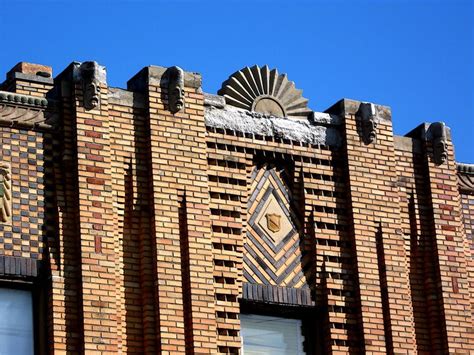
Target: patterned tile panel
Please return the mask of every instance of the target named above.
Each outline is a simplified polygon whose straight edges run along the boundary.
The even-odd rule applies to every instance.
[[[266,166],[260,169],[255,168],[251,176],[252,180],[248,208],[249,219],[244,257],[244,275],[247,281],[251,283],[291,287],[308,287],[303,271],[303,262],[300,247],[300,229],[297,217],[291,207],[292,198],[290,189],[287,188],[282,178],[282,171]]]

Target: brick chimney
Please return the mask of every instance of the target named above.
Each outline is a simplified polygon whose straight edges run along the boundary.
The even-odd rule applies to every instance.
[[[48,78],[52,78],[52,67],[44,65],[32,63],[24,62],[19,62],[8,72],[7,77],[15,73],[19,73],[33,75]]]
[[[44,65],[25,62],[19,62],[7,73],[5,82],[0,85],[0,90],[35,96],[40,97],[44,97],[49,90],[53,87],[52,67]]]

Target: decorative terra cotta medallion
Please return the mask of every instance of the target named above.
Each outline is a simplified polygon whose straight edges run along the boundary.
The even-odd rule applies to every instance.
[[[267,227],[271,232],[275,233],[280,231],[281,227],[281,222],[280,224],[281,219],[281,215],[277,214],[267,213],[269,214],[266,214],[267,223]]]

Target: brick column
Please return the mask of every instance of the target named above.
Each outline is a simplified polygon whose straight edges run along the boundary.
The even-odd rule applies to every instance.
[[[49,296],[49,332],[48,345],[51,353],[62,353],[66,352],[79,353],[83,348],[83,329],[81,300],[82,296],[80,274],[80,239],[78,229],[78,198],[76,156],[76,134],[74,90],[71,86],[75,64],[73,63],[54,79],[57,90],[57,101],[60,108],[60,129],[52,134],[53,146],[51,154],[53,158],[52,174],[54,178],[51,188],[46,193],[54,195],[56,202],[58,220],[56,224],[51,220],[47,227],[50,232],[48,238],[48,251],[50,255],[51,279],[51,288]]]
[[[345,126],[347,169],[350,192],[350,207],[354,237],[354,245],[360,293],[360,322],[362,329],[364,346],[366,353],[411,353],[415,352],[413,318],[404,241],[401,229],[395,155],[390,108],[376,105],[372,106],[372,113],[376,123],[376,139],[370,142],[364,136],[364,125],[359,102],[348,100],[342,100],[338,109],[345,119]]]
[[[201,80],[200,75],[184,72],[185,107],[171,114],[168,103],[168,83],[169,71],[161,67],[147,67],[129,82],[129,88],[137,90],[143,90],[148,93],[151,142],[151,175],[153,196],[154,222],[154,232],[156,237],[157,309],[157,336],[160,342],[162,353],[193,353],[200,354],[216,352],[216,325],[214,305],[212,250],[210,227],[209,192],[207,172],[207,163],[203,96],[201,90]]]
[[[117,319],[115,299],[115,263],[112,194],[109,119],[107,97],[107,84],[105,80],[105,69],[97,65],[83,68],[84,65],[74,67],[75,87],[76,136],[77,150],[78,198],[79,229],[81,260],[83,326],[84,336],[84,353],[100,352],[117,353]],[[100,103],[95,107],[91,107],[90,99],[83,89],[90,90],[89,94],[98,94],[91,87],[91,81],[100,87]]]
[[[472,329],[472,316],[470,310],[470,302],[468,268],[464,246],[465,233],[462,218],[462,208],[456,172],[456,166],[449,128],[446,127],[447,159],[443,162],[436,161],[433,145],[434,140],[432,124],[423,124],[407,135],[423,140],[426,156],[426,179],[431,197],[431,206],[427,206],[432,214],[432,234],[435,254],[431,260],[437,270],[437,276],[435,294],[428,295],[431,302],[438,302],[442,324],[431,325],[432,345],[432,352],[459,353],[474,353],[474,341]]]

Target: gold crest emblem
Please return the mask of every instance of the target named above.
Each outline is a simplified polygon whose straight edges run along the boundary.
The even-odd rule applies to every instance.
[[[271,232],[275,233],[280,231],[281,227],[281,222],[280,224],[281,218],[281,216],[277,214],[272,214],[268,213],[270,214],[266,214],[267,223],[267,227]]]

